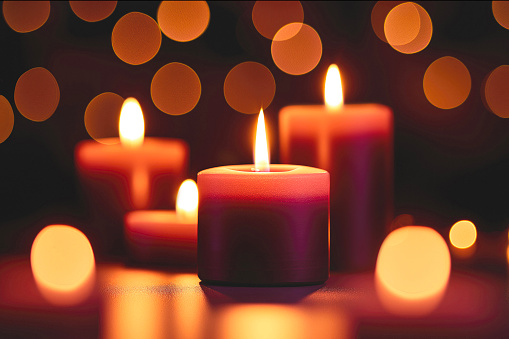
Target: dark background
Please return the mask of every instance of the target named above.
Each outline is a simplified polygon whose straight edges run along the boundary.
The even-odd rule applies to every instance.
[[[270,55],[270,41],[257,33],[251,20],[252,2],[209,2],[211,17],[208,29],[196,40],[185,43],[174,42],[163,35],[161,49],[151,61],[138,66],[128,65],[116,57],[111,46],[111,31],[119,18],[131,11],[143,12],[155,19],[159,2],[119,2],[111,17],[96,23],[83,22],[71,10],[68,2],[52,2],[49,20],[35,32],[21,34],[13,31],[0,18],[0,94],[8,99],[14,110],[15,122],[12,134],[0,147],[0,253],[28,253],[36,233],[48,223],[67,223],[86,230],[88,215],[74,167],[73,153],[76,142],[89,138],[83,120],[86,105],[98,94],[109,91],[125,97],[134,96],[139,100],[144,111],[147,136],[184,138],[190,145],[191,153],[189,177],[195,179],[200,170],[214,166],[252,162],[252,133],[257,116],[237,113],[225,101],[223,91],[224,78],[233,67],[244,61],[257,61],[271,69],[276,81],[276,96],[265,112],[271,140],[272,163],[278,163],[278,111],[288,104],[322,104],[324,75],[330,63],[338,63],[342,73],[346,103],[377,102],[392,107],[395,119],[395,214],[408,213],[414,216],[417,224],[444,229],[461,219],[471,219],[482,233],[505,230],[509,223],[508,207],[509,173],[509,119],[502,119],[489,112],[482,103],[481,84],[492,69],[509,62],[509,32],[494,20],[490,2],[421,2],[433,21],[433,37],[428,47],[417,54],[405,55],[394,50],[374,34],[370,19],[374,2],[303,2],[304,22],[316,29],[322,39],[323,55],[319,65],[307,75],[295,76],[284,73],[275,66]],[[150,99],[150,82],[157,69],[170,62],[181,62],[196,70],[202,85],[201,98],[194,110],[182,116],[170,116],[159,111]],[[431,105],[424,96],[422,80],[427,67],[436,59],[448,55],[458,58],[467,66],[472,79],[472,90],[466,101],[456,109],[442,110]],[[45,67],[55,76],[60,88],[60,103],[54,115],[45,122],[33,122],[20,115],[14,104],[14,87],[19,76],[33,67]]]

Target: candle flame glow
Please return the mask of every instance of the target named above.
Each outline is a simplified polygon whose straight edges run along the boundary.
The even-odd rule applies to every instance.
[[[196,183],[191,179],[186,179],[181,185],[178,192],[176,202],[176,212],[178,217],[184,219],[191,221],[197,220],[198,204],[198,189]]]
[[[336,110],[340,109],[343,105],[344,101],[343,96],[343,92],[341,78],[338,66],[334,64],[329,66],[326,77],[324,95],[325,104],[329,110]]]
[[[462,220],[455,223],[451,228],[449,234],[450,241],[453,246],[457,248],[464,249],[471,247],[475,242],[477,237],[477,233],[475,225],[470,221],[466,220]]]
[[[145,125],[142,111],[139,102],[133,98],[127,98],[122,105],[119,122],[119,134],[122,145],[133,147],[138,147],[143,144],[145,129]]]
[[[264,118],[263,109],[260,109],[260,113],[259,113],[256,132],[255,147],[254,154],[255,170],[263,172],[269,172],[270,170],[269,154],[268,145],[265,127],[265,122]]]

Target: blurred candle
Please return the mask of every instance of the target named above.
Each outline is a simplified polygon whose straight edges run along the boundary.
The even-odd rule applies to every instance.
[[[196,265],[198,191],[196,184],[193,180],[188,179],[182,183],[177,196],[176,211],[162,210],[145,210],[133,211],[126,214],[124,229],[127,243],[133,259],[139,263],[182,265]]]
[[[329,174],[323,170],[304,166],[290,165],[270,165],[269,161],[263,114],[261,110],[258,120],[256,144],[255,165],[235,165],[212,168],[198,173],[198,186],[200,193],[200,202],[198,214],[198,274],[201,280],[210,283],[252,285],[291,285],[323,283],[328,277],[328,226]]]
[[[332,270],[356,270],[373,268],[376,260],[376,251],[382,242],[385,230],[389,227],[392,217],[393,185],[393,118],[391,110],[385,106],[377,104],[362,104],[344,105],[339,71],[336,65],[332,65],[328,71],[325,86],[325,105],[305,105],[284,107],[279,114],[280,130],[280,149],[281,161],[317,167],[327,170],[331,177],[330,249]]]
[[[119,124],[120,143],[107,145],[90,140],[80,142],[75,148],[75,164],[84,190],[87,196],[94,221],[99,235],[99,245],[103,247],[105,251],[116,253],[122,249],[122,223],[125,213],[132,210],[145,209],[169,209],[175,202],[172,197],[176,195],[179,183],[186,177],[188,158],[188,146],[183,140],[162,138],[144,138],[144,120],[139,103],[133,98],[127,98],[123,104]]]

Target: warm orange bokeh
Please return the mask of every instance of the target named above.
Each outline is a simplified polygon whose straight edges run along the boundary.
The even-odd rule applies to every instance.
[[[33,275],[38,288],[43,296],[52,303],[59,305],[70,305],[80,303],[89,296],[95,284],[95,263],[93,250],[86,236],[80,231],[73,227],[65,225],[50,225],[41,230],[33,242],[30,259]]]
[[[0,143],[3,143],[10,135],[13,129],[14,125],[14,116],[11,104],[9,102],[4,96],[0,95]]]
[[[427,47],[431,40],[432,34],[432,23],[428,13],[419,5],[412,2],[407,2],[396,6],[388,14],[384,23],[384,32],[388,43],[396,50],[405,54],[412,54],[420,51]]]
[[[274,97],[276,89],[275,79],[269,69],[260,63],[252,62],[244,62],[232,68],[226,77],[224,85],[224,95],[229,106],[239,112],[249,114],[259,113],[260,108],[266,109],[270,104]]]
[[[380,300],[384,307],[391,312],[402,315],[415,316],[426,314],[434,310],[443,297],[449,280],[451,265],[450,254],[446,243],[439,233],[429,227],[417,226],[407,226],[395,230],[388,235],[381,246],[377,260],[375,274],[376,289]]]
[[[54,76],[46,69],[41,67],[37,67],[29,70],[22,74],[16,83],[14,95],[14,101],[19,112],[29,120],[40,122],[46,120],[53,115],[59,103],[60,97],[60,92],[58,84]]]
[[[384,29],[384,23],[389,12],[396,6],[404,2],[405,1],[378,1],[374,6],[371,13],[371,21],[373,30],[380,40],[387,43],[387,40],[385,36]]]
[[[253,7],[252,14],[252,21],[257,31],[266,38],[272,40],[277,32],[286,25],[292,23],[302,23],[304,19],[304,12],[300,1],[256,1]],[[300,29],[300,25],[296,27],[293,33],[285,38],[290,38],[296,34],[297,34]]]
[[[206,1],[162,1],[158,9],[157,18],[161,31],[169,38],[176,41],[185,42],[193,40],[197,38],[205,31],[208,26],[210,18],[210,11]]]
[[[86,109],[84,116],[84,121],[86,129],[91,138],[92,138],[99,142],[106,144],[114,144],[119,142],[119,139],[114,137],[118,136],[118,125],[121,109],[124,99],[118,94],[110,92],[106,92],[101,94],[100,94],[91,100]]]
[[[452,109],[462,104],[467,98],[471,89],[471,79],[469,71],[463,63],[454,57],[446,56],[435,60],[427,69],[424,75],[423,82],[423,87],[425,95],[429,102],[435,106],[442,109]]]
[[[503,65],[498,67],[490,73],[485,83],[484,94],[486,101],[486,103],[491,112],[502,118],[509,118],[509,65]]]
[[[88,22],[95,22],[100,21],[106,18],[112,14],[116,7],[118,1],[69,1],[72,11],[81,19]]]
[[[131,12],[120,18],[114,27],[112,33],[112,46],[115,53],[121,60],[129,64],[135,65],[139,65],[149,61],[158,53],[161,43],[161,32],[156,21],[149,16],[139,12]]]
[[[256,171],[265,172],[270,172],[270,166],[269,151],[264,118],[263,110],[261,109],[257,120],[257,124],[255,141],[254,154],[254,162]]]
[[[509,2],[507,1],[492,1],[492,8],[493,14],[497,22],[503,27],[507,29],[509,29]]]
[[[14,31],[21,33],[27,33],[38,29],[46,22],[50,14],[50,1],[3,1],[2,10],[3,8],[3,15],[6,22]]]
[[[321,40],[317,32],[309,25],[297,23],[292,23],[283,27],[277,32],[272,41],[271,50],[272,57],[274,62],[279,69],[286,73],[294,75],[301,75],[311,71],[319,64],[322,54],[322,45]],[[298,28],[298,34],[294,33]]]
[[[181,63],[173,62],[161,67],[154,76],[151,83],[151,94],[153,102],[158,109],[165,113],[172,115],[181,115],[190,112],[197,104],[201,95],[201,83],[199,77],[193,69],[186,65]]]
[[[467,220],[462,220],[455,223],[451,228],[449,234],[449,238],[452,245],[457,248],[462,249],[466,249],[472,246],[476,242],[477,236],[477,231],[475,225],[471,221]]]

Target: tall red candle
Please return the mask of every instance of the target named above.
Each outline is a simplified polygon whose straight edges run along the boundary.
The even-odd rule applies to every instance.
[[[339,87],[335,90],[340,99],[335,106],[307,105],[285,107],[281,111],[279,117],[281,161],[317,167],[327,170],[331,177],[330,249],[331,253],[331,270],[354,270],[374,268],[377,252],[383,240],[385,229],[390,223],[392,215],[393,193],[393,118],[391,110],[386,106],[375,104],[342,105],[339,70],[335,81],[328,76],[326,94],[330,92],[330,83],[339,82]]]
[[[122,228],[125,213],[132,210],[145,209],[168,209],[175,204],[175,197],[180,183],[185,179],[188,161],[188,147],[184,140],[161,138],[143,138],[144,126],[141,108],[135,99],[128,98],[123,106],[123,112],[138,111],[141,118],[135,118],[131,128],[142,130],[136,135],[129,137],[129,129],[124,129],[127,135],[122,137],[122,130],[120,130],[122,142],[113,145],[100,143],[92,140],[82,141],[75,147],[75,163],[82,186],[87,197],[94,222],[98,235],[98,252],[118,252],[123,243]]]
[[[198,187],[200,194],[198,218],[198,276],[205,282],[225,284],[258,285],[291,285],[323,283],[328,277],[329,269],[328,254],[328,228],[329,174],[323,170],[304,166],[290,165],[269,165],[268,154],[265,160],[258,159],[256,165],[236,165],[219,167],[205,170],[198,173]]]

